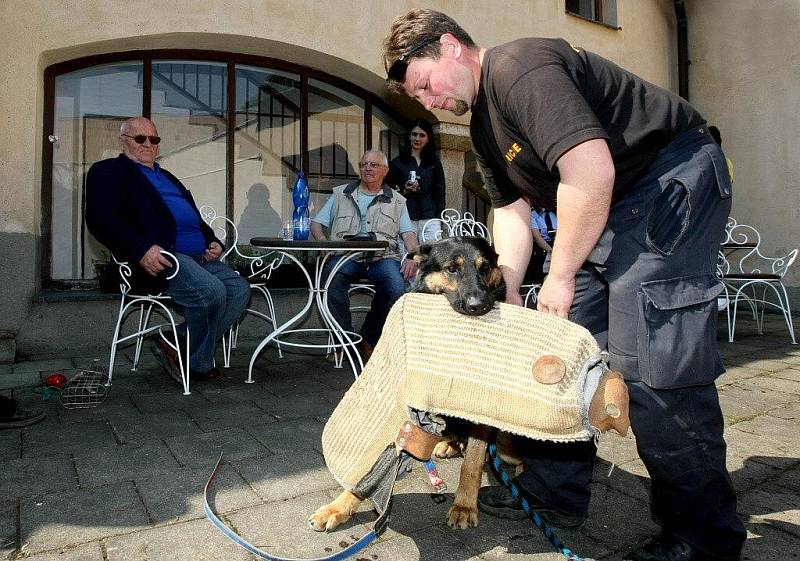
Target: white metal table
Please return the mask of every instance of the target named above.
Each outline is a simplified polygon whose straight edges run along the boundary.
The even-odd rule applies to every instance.
[[[388,248],[388,243],[383,241],[343,241],[339,240],[311,241],[299,241],[283,240],[279,238],[257,237],[251,239],[251,245],[280,255],[280,260],[273,260],[277,267],[286,259],[296,264],[302,272],[308,284],[308,298],[303,308],[294,316],[266,336],[256,348],[251,358],[246,383],[253,383],[252,374],[254,364],[259,354],[270,342],[277,341],[281,346],[335,350],[341,350],[347,358],[355,377],[359,375],[364,365],[356,346],[362,339],[361,334],[344,330],[332,315],[328,307],[328,288],[334,276],[346,263],[366,254],[383,251]],[[323,328],[289,329],[294,325],[302,321],[310,312],[315,303],[325,325]],[[292,341],[285,338],[278,339],[283,335],[298,334],[304,333],[328,334],[330,340],[324,344]],[[293,253],[315,254],[315,268],[313,278]],[[327,277],[323,278],[323,267],[331,256],[340,258]]]

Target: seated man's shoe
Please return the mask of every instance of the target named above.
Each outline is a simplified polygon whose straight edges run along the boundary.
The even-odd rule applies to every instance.
[[[364,363],[368,362],[375,348],[364,340],[359,343],[359,350],[363,359]]]
[[[623,561],[722,561],[711,557],[697,550],[687,543],[678,539],[656,538],[641,548],[623,557]]]
[[[341,363],[342,359],[343,359],[342,355],[342,351],[335,351],[327,354],[325,358],[327,362],[334,364]]]
[[[182,385],[183,383],[181,372],[178,359],[178,353],[165,341],[160,336],[156,340],[156,345],[150,349],[159,364],[175,382]]]
[[[214,367],[207,371],[199,371],[194,369],[190,369],[190,378],[193,382],[197,381],[202,382],[209,381],[213,381],[221,378],[221,373],[218,368]]]
[[[42,410],[29,410],[23,409],[17,406],[15,410],[11,415],[5,416],[0,416],[0,429],[4,429],[19,428],[31,425],[41,421],[47,416]]]
[[[510,490],[503,486],[489,486],[480,488],[478,498],[478,506],[480,510],[490,515],[507,519],[521,519],[529,517],[522,508],[518,500],[512,496]],[[517,485],[525,497],[531,509],[537,513],[545,523],[551,526],[567,529],[578,529],[582,527],[586,519],[586,515],[575,515],[561,512],[546,504]]]

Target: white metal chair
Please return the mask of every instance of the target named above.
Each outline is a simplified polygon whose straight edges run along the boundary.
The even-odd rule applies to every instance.
[[[137,294],[132,291],[131,281],[132,271],[129,263],[120,261],[112,254],[112,258],[118,267],[120,279],[121,300],[111,345],[111,351],[106,385],[111,386],[116,355],[119,345],[131,340],[135,340],[135,347],[132,371],[137,370],[143,341],[146,336],[156,332],[171,347],[177,352],[183,387],[183,395],[189,395],[189,333],[187,329],[184,356],[179,342],[174,313],[167,305],[172,297],[162,294]],[[123,336],[120,335],[122,327],[129,315],[137,311],[139,315],[137,328],[131,333]],[[179,263],[173,254],[162,250],[161,253],[170,259],[175,266],[167,278],[169,280],[179,273]],[[168,322],[149,325],[154,311]],[[168,324],[171,328],[171,333],[166,334],[163,329]]]
[[[368,282],[358,282],[352,284],[349,289],[348,292],[351,298],[356,295],[360,294],[365,295],[370,298],[374,297],[375,293],[375,289],[374,285]],[[372,307],[368,305],[355,305],[351,304],[350,308],[350,312],[367,313]]]
[[[763,334],[763,316],[766,308],[771,307],[780,310],[786,323],[792,344],[796,344],[790,305],[787,292],[782,281],[786,273],[797,257],[798,249],[794,249],[786,255],[779,257],[770,257],[763,254],[760,247],[761,241],[760,235],[756,229],[749,225],[737,223],[735,219],[729,218],[725,242],[721,251],[717,272],[725,287],[729,325],[728,333],[730,343],[734,340],[736,318],[739,302],[747,302],[753,312],[759,334]],[[724,250],[740,252],[741,256],[733,254],[726,256]]]
[[[259,294],[264,298],[266,306],[265,313],[251,307],[247,308],[245,312],[266,322],[274,332],[277,328],[276,312],[273,299],[267,285],[273,271],[283,264],[284,260],[283,254],[269,253],[262,255],[247,255],[241,250],[241,246],[235,245],[235,251],[238,259],[245,264],[244,276],[250,284],[251,292]],[[234,328],[233,338],[231,346],[235,348],[237,343],[239,324],[237,323]],[[279,358],[283,358],[280,342],[275,341]]]
[[[448,208],[441,213],[441,218],[433,218],[426,221],[423,225],[422,232],[418,240],[420,244],[428,243],[441,240],[444,237],[451,237],[453,224],[462,218],[460,212],[454,209]],[[365,294],[369,296],[374,296],[375,290],[372,284],[365,282],[359,282],[353,284],[349,290],[351,296],[358,294]],[[350,306],[350,312],[368,312],[371,307],[363,305],[362,306]],[[435,232],[429,240],[425,235],[431,231]],[[401,260],[401,264],[405,261],[406,255],[404,254]],[[431,225],[437,225],[439,228],[430,228]]]
[[[463,236],[476,236],[485,238],[492,244],[492,238],[488,227],[481,222],[476,220],[470,212],[466,212],[462,214],[458,210],[451,208],[447,208],[441,214],[440,218],[431,219],[425,223],[439,223],[443,227],[433,240],[422,239],[420,243],[426,243],[440,240],[444,237]],[[521,294],[524,294],[523,306],[527,306],[531,305],[535,308],[537,296],[537,292],[541,285],[537,283],[527,283],[520,286]]]
[[[492,240],[491,235],[487,226],[481,222],[476,220],[470,212],[466,212],[462,213],[454,208],[447,208],[442,211],[440,217],[430,219],[424,223],[423,234],[420,239],[420,243],[429,243],[437,241],[447,237],[462,236],[474,236],[486,238],[491,244]],[[426,233],[431,230],[428,226],[435,224],[439,227],[431,239],[426,238]]]
[[[531,283],[527,284],[523,284],[520,291],[525,293],[523,304],[524,307],[528,307],[530,306],[535,309],[536,307],[538,290],[541,288],[541,284],[537,283]]]
[[[419,243],[431,243],[440,240],[444,238],[453,236],[453,226],[457,221],[462,219],[460,211],[452,208],[446,208],[441,213],[440,217],[429,219],[424,223]],[[433,236],[428,236],[433,230]],[[436,228],[431,228],[431,226],[436,226]]]
[[[484,238],[491,244],[493,240],[488,227],[481,222],[476,220],[470,212],[465,212],[462,217],[454,219],[450,227],[450,236],[463,236],[480,237]],[[446,212],[453,209],[446,209],[443,213],[443,219]]]
[[[445,208],[439,218],[430,219],[424,223],[421,236],[419,240],[420,244],[435,242],[447,237],[464,236],[473,236],[482,237],[492,243],[491,235],[487,226],[481,222],[477,221],[470,212],[461,212],[452,208]],[[374,287],[367,283],[354,283],[349,290],[351,296],[358,293],[374,295]],[[426,239],[425,233],[433,229],[427,227],[432,224],[437,224],[441,226],[437,229],[432,239]],[[350,311],[369,311],[369,306],[351,306]],[[401,263],[407,258],[404,254]]]
[[[231,266],[233,259],[245,264],[244,271],[236,270],[241,276],[242,272],[250,284],[251,292],[259,294],[264,298],[266,305],[266,312],[262,312],[251,307],[246,308],[245,312],[263,320],[272,327],[273,332],[277,328],[275,308],[271,294],[266,285],[272,271],[282,263],[283,259],[282,254],[270,260],[268,256],[253,256],[247,255],[240,249],[238,229],[234,223],[226,217],[218,214],[212,205],[203,205],[199,210],[202,219],[214,230],[215,234],[225,245],[225,249],[219,259]],[[239,323],[238,321],[222,339],[224,367],[229,368],[232,349],[237,346]],[[282,359],[280,344],[276,342],[279,355]]]

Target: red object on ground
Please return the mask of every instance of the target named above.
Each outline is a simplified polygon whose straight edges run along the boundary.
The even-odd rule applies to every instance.
[[[67,379],[65,375],[61,374],[53,374],[48,376],[45,380],[45,386],[61,389],[66,385]]]

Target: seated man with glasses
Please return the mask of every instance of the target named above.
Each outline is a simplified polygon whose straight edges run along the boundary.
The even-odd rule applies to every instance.
[[[331,197],[311,222],[311,233],[314,240],[325,240],[324,226],[331,240],[341,240],[356,236],[361,236],[388,242],[389,248],[384,252],[356,261],[349,261],[338,272],[330,284],[328,296],[329,309],[340,326],[348,331],[352,331],[349,290],[352,283],[366,277],[375,287],[375,296],[361,329],[363,354],[368,358],[381,333],[390,308],[404,292],[404,281],[416,276],[417,263],[406,259],[401,266],[397,240],[399,234],[409,252],[418,246],[416,230],[410,219],[404,197],[383,182],[388,172],[388,160],[380,150],[367,150],[359,163],[361,180],[335,187]],[[328,260],[323,274],[327,276],[337,261]]]
[[[188,328],[190,336],[190,377],[194,380],[210,380],[220,377],[213,360],[216,343],[241,316],[249,300],[250,290],[248,283],[220,260],[222,245],[213,232],[202,220],[191,194],[177,178],[156,163],[160,140],[154,123],[142,116],[126,120],[120,129],[121,154],[116,158],[99,161],[92,166],[87,175],[86,222],[91,233],[113,253],[116,258],[131,263],[133,271],[132,284],[135,293],[165,293],[184,309],[184,329]],[[172,378],[181,383],[176,352],[158,336],[158,348],[154,349],[156,356]],[[179,264],[178,275],[167,281],[164,272],[174,265],[159,252],[163,249],[175,254]]]

